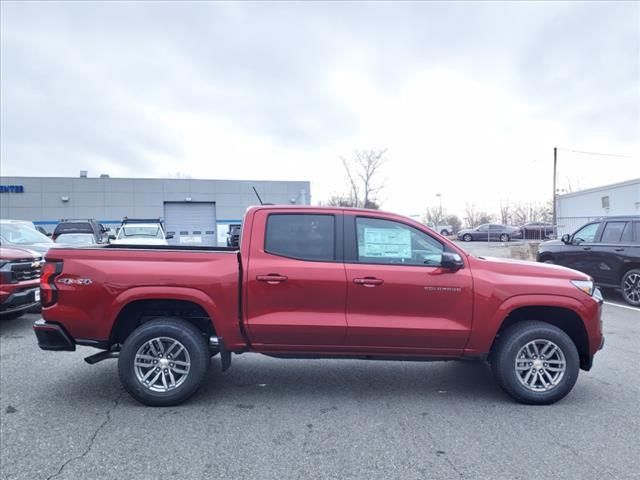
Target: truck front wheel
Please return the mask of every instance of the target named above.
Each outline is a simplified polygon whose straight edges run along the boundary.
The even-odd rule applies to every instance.
[[[576,346],[568,335],[556,326],[538,321],[524,321],[511,326],[501,333],[494,346],[491,356],[491,364],[494,375],[501,388],[519,402],[540,405],[551,404],[560,400],[568,394],[576,383],[579,371],[579,357]]]
[[[203,334],[193,325],[181,319],[169,318],[160,318],[145,323],[134,331],[125,341],[121,350],[118,363],[119,376],[124,387],[130,395],[141,403],[152,406],[172,406],[184,402],[196,392],[203,382],[210,363],[210,353]]]

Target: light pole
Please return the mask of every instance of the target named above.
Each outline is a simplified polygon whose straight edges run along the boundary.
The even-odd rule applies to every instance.
[[[440,193],[436,193],[436,197],[440,198],[439,199],[439,216],[438,214],[439,220],[438,218],[439,223],[443,223],[442,212],[442,194]]]
[[[557,147],[554,147],[553,152],[553,181],[552,210],[552,228],[555,228],[557,224],[557,192],[556,188],[557,174]]]

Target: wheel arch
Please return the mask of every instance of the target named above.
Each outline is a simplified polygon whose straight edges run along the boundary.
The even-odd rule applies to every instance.
[[[114,318],[109,337],[109,345],[121,343],[139,326],[152,319],[162,317],[172,317],[181,318],[192,324],[205,335],[210,336],[217,335],[219,330],[216,326],[217,308],[214,302],[201,291],[185,288],[170,288],[150,289],[145,286],[128,290],[116,298],[111,310],[110,318]]]
[[[587,370],[591,368],[591,357],[589,351],[589,339],[587,331],[581,316],[574,310],[570,308],[561,306],[533,305],[522,306],[512,309],[501,323],[495,335],[490,349],[489,358],[498,338],[513,325],[530,320],[534,320],[553,325],[557,327],[567,334],[576,346],[580,359],[580,368]]]
[[[620,280],[631,270],[635,269],[639,269],[640,271],[640,262],[636,261],[632,261],[623,265]]]

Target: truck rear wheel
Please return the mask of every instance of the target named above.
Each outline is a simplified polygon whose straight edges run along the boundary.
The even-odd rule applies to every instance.
[[[579,357],[576,346],[568,335],[556,326],[537,321],[526,321],[515,324],[501,333],[494,346],[491,356],[492,369],[497,382],[504,391],[521,403],[542,405],[551,404],[560,400],[568,394],[576,383],[579,371]]]
[[[118,363],[119,376],[124,387],[130,395],[141,403],[152,406],[170,406],[180,404],[192,396],[202,384],[210,364],[210,353],[204,337],[200,331],[184,320],[172,318],[160,318],[145,323],[134,331],[125,341],[121,350]]]

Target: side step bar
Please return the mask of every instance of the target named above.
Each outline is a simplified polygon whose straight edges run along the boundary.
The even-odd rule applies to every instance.
[[[112,358],[117,358],[119,355],[119,351],[103,351],[87,357],[84,359],[86,363],[92,365],[107,359]]]

